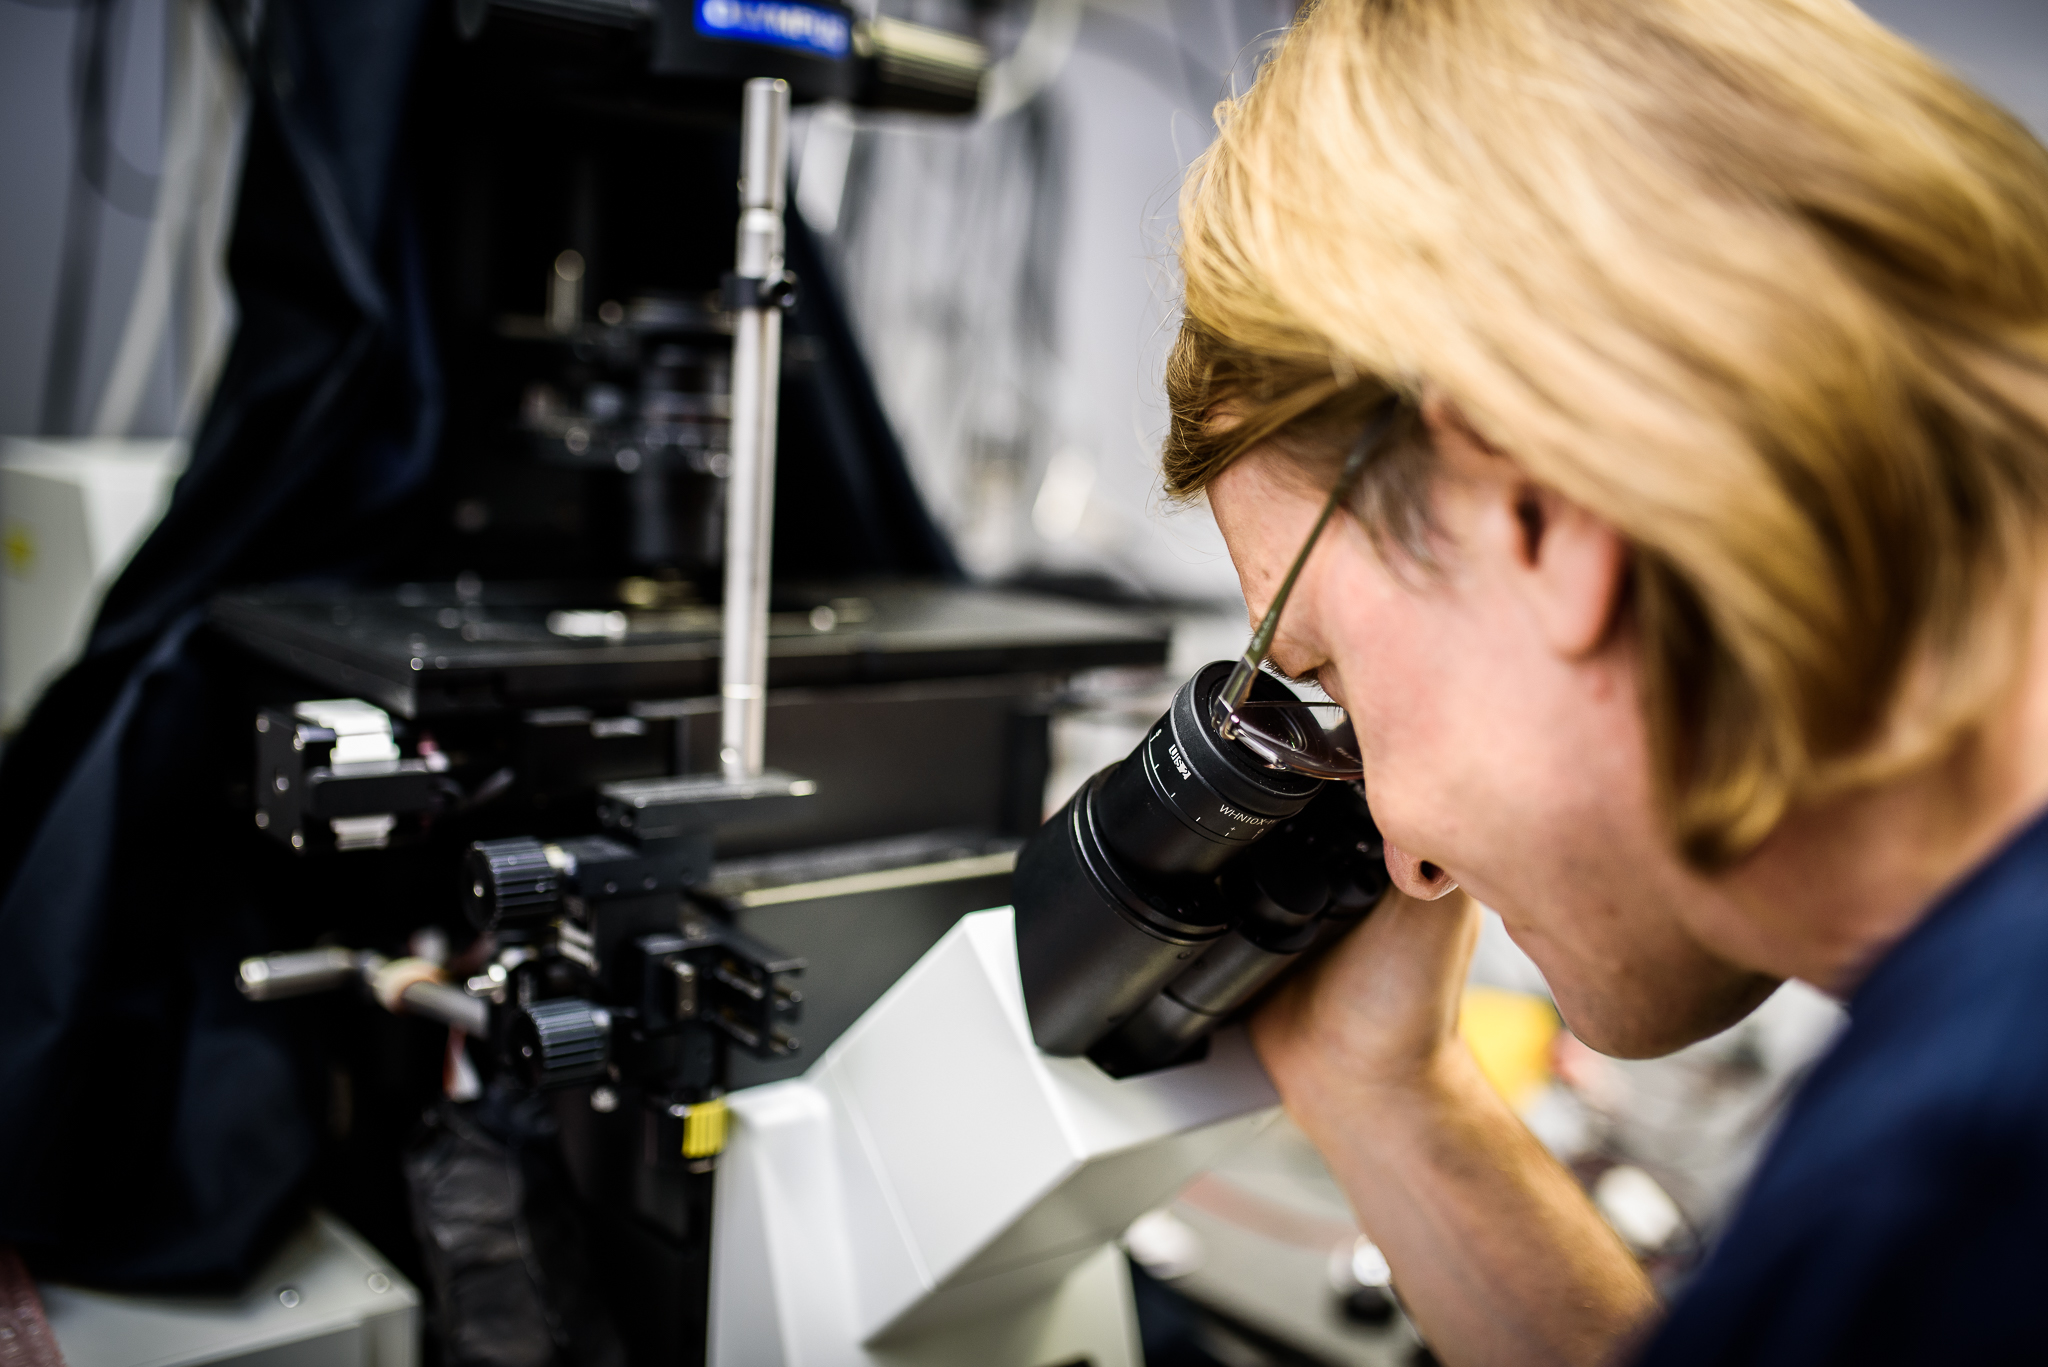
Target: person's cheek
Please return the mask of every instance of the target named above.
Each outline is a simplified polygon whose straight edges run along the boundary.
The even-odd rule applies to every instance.
[[[1303,627],[1329,661],[1317,680],[1350,717],[1366,764],[1366,794],[1382,831],[1415,864],[1442,864],[1446,853],[1435,791],[1442,777],[1431,759],[1431,737],[1437,726],[1431,700],[1440,689],[1427,675],[1434,652],[1427,635],[1426,605],[1404,586],[1394,581],[1359,531],[1336,542],[1302,586],[1310,589]],[[1417,896],[1438,895],[1451,881],[1440,873],[1426,880],[1418,872],[1416,883],[1431,883],[1429,891],[1410,890]]]
[[[1353,668],[1347,677],[1355,682],[1352,715],[1365,761],[1367,799],[1383,835],[1415,861],[1438,865],[1455,878],[1459,876],[1455,804],[1449,800],[1450,775],[1442,763],[1442,746],[1432,741],[1438,719],[1430,711],[1426,681],[1417,680],[1400,660],[1382,658]]]
[[[1316,682],[1332,699],[1351,713],[1354,703],[1364,703],[1363,685],[1369,674],[1370,651],[1364,646],[1379,636],[1374,620],[1380,586],[1372,581],[1373,565],[1361,559],[1351,545],[1340,542],[1311,561],[1310,572],[1297,587],[1299,634],[1303,648],[1320,662]]]

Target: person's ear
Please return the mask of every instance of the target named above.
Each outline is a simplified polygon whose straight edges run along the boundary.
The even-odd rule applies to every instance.
[[[1561,656],[1574,659],[1590,654],[1604,644],[1613,625],[1629,572],[1629,549],[1624,539],[1605,521],[1553,491],[1520,480],[1503,482],[1503,494],[1511,500],[1514,529],[1513,555],[1515,574],[1552,649]]]
[[[1500,532],[1511,577],[1527,595],[1549,646],[1561,656],[1574,659],[1591,653],[1606,641],[1621,602],[1631,567],[1627,542],[1608,524],[1570,500],[1524,478],[1510,456],[1480,435],[1449,397],[1438,390],[1424,390],[1422,411],[1441,464],[1476,491],[1481,504],[1500,499],[1481,521]]]

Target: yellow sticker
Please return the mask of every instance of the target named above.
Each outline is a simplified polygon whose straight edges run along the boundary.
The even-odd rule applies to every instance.
[[[683,1157],[693,1159],[711,1157],[721,1152],[726,1145],[729,1113],[727,1104],[722,1097],[689,1106],[684,1122],[681,1150]]]
[[[37,555],[36,539],[30,524],[16,521],[7,523],[4,537],[0,537],[0,553],[4,553],[7,569],[16,576],[25,577],[31,572]]]

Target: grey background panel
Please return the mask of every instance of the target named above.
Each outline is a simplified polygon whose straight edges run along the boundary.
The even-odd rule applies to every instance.
[[[2048,134],[2048,7],[2039,0],[1869,0],[1861,7],[1873,17],[1929,50],[2008,108],[2040,134]]]
[[[26,435],[40,432],[40,412],[75,156],[76,43],[83,6],[0,3],[0,201],[0,433]],[[127,0],[112,7],[110,141],[116,154],[138,175],[120,175],[122,204],[100,203],[98,218],[98,273],[93,283],[74,425],[88,421],[113,361],[153,217],[147,199],[136,200],[133,191],[152,191],[161,160],[167,19],[173,0]],[[171,436],[176,418],[168,349],[160,354],[133,436]]]

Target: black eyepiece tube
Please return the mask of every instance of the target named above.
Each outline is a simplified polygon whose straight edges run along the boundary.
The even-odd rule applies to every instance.
[[[1205,879],[1307,803],[1323,785],[1321,780],[1267,766],[1241,745],[1221,738],[1207,719],[1209,702],[1231,673],[1231,662],[1214,662],[1177,691],[1171,705],[1133,754],[1115,769],[1097,798],[1098,821],[1108,847],[1130,872],[1180,883]],[[1292,696],[1278,681],[1261,674],[1252,695],[1268,702]]]
[[[1261,993],[1319,940],[1322,918],[1335,904],[1335,888],[1302,838],[1308,812],[1279,828],[1245,861],[1258,867],[1227,871],[1220,882],[1236,913],[1230,933],[1203,951],[1187,970],[1089,1053],[1111,1075],[1121,1078],[1175,1063],[1243,1004]]]
[[[1024,851],[1016,892],[1020,957],[1026,957],[1026,995],[1036,1035],[1049,1052],[1068,1052],[1075,1041],[1093,1036],[1081,1050],[1112,1076],[1127,1077],[1201,1057],[1216,1026],[1241,1015],[1296,964],[1327,947],[1369,913],[1388,885],[1381,840],[1361,794],[1349,784],[1320,784],[1295,813],[1268,826],[1224,863],[1220,874],[1174,884],[1199,891],[1178,904],[1184,917],[1198,908],[1205,920],[1222,919],[1191,943],[1189,920],[1171,950],[1162,949],[1156,918],[1152,935],[1110,935],[1098,902],[1079,896],[1052,897],[1046,873],[1059,865],[1059,849],[1043,832]],[[1102,818],[1104,789],[1146,753],[1143,746],[1132,759],[1096,778],[1062,817],[1071,822]],[[1121,876],[1121,887],[1142,904],[1145,890],[1166,885],[1172,875],[1138,874],[1102,847],[1108,832],[1098,833],[1094,857]],[[1049,1036],[1068,1047],[1056,1050],[1045,1044]]]
[[[1332,783],[1297,816],[1275,828],[1257,848],[1225,871],[1218,883],[1233,911],[1233,930],[1206,948],[1193,964],[1090,1051],[1090,1057],[1113,1076],[1126,1077],[1202,1055],[1209,1032],[1250,1005],[1297,962],[1334,941],[1367,914],[1387,887],[1382,845],[1362,798],[1348,785]]]
[[[1202,946],[1226,933],[1228,916],[1213,892],[1188,883],[1175,896],[1133,885],[1103,847],[1095,820],[1095,799],[1117,768],[1098,773],[1021,851],[1013,878],[1020,970],[1035,1042],[1047,1053],[1063,1056],[1081,1055],[1189,964]]]
[[[1093,777],[1021,850],[1013,884],[1020,968],[1035,1041],[1049,1054],[1082,1055],[1160,992],[1228,931],[1235,914],[1214,875],[1223,867],[1309,803],[1324,786],[1321,780],[1267,767],[1241,745],[1220,739],[1206,720],[1210,700],[1229,675],[1229,661],[1208,665],[1178,691],[1168,710],[1130,757]],[[1254,695],[1280,700],[1290,696],[1277,681],[1261,677]]]
[[[1185,972],[1089,1051],[1089,1057],[1111,1075],[1122,1079],[1205,1054],[1207,1036],[1295,962],[1309,941],[1304,935],[1301,948],[1284,952],[1264,948],[1235,930],[1218,940]]]

